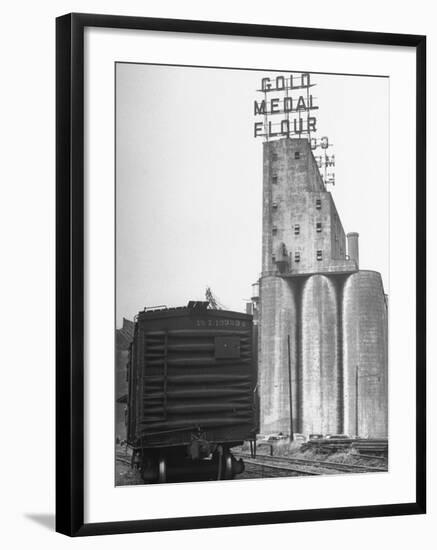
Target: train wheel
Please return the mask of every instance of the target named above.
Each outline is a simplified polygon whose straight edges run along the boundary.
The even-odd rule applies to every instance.
[[[217,479],[219,480],[223,478],[223,446],[219,445],[216,452],[218,458],[217,459],[218,470]]]
[[[159,460],[158,467],[158,482],[161,483],[165,483],[166,481],[166,471],[167,469],[166,462],[165,458],[161,457]]]
[[[226,453],[224,457],[224,472],[223,479],[231,479],[233,478],[232,465],[232,456],[230,453]]]

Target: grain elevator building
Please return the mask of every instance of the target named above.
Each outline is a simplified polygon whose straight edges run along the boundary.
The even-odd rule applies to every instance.
[[[345,233],[331,193],[327,191],[308,139],[285,137],[263,143],[263,210],[262,273],[259,282],[259,371],[260,427],[261,433],[290,432],[326,434],[346,433],[351,436],[372,437],[387,437],[387,304],[381,277],[378,272],[359,269],[359,237],[357,233]]]

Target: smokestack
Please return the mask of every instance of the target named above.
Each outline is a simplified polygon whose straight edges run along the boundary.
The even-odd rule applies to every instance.
[[[258,301],[259,299],[259,282],[255,282],[257,283],[252,284],[252,295],[251,297],[253,301]]]
[[[358,242],[359,234],[355,232],[352,232],[347,234],[348,249],[348,255],[350,259],[355,261],[358,269],[359,267],[359,247]]]

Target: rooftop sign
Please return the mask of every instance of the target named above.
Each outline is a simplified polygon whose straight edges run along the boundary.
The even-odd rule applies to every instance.
[[[307,138],[311,145],[312,151],[320,147],[322,154],[315,157],[325,184],[335,184],[333,169],[335,165],[335,155],[328,156],[327,151],[331,144],[326,136],[319,139],[315,137],[317,130],[317,122],[316,113],[319,108],[312,92],[316,84],[312,82],[310,73],[289,73],[285,76],[281,75],[273,78],[269,77],[262,78],[260,88],[256,91],[263,94],[260,100],[254,100],[254,115],[256,119],[254,123],[254,138],[262,137],[265,141],[287,137],[292,138]]]
[[[267,140],[277,137],[307,136],[311,139],[311,133],[315,133],[317,121],[314,113],[318,108],[310,89],[316,85],[311,83],[310,73],[303,73],[298,75],[291,74],[274,78],[262,78],[261,87],[258,91],[264,94],[263,99],[254,101],[254,116],[264,116],[264,121],[255,121],[254,126],[254,137],[263,137]]]

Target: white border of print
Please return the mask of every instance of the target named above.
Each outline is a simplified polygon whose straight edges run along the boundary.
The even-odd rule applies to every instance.
[[[387,504],[415,501],[415,179],[416,118],[415,113],[415,51],[411,48],[238,37],[88,28],[85,32],[85,373],[85,457],[85,523],[176,517]],[[390,195],[390,295],[389,328],[390,385],[389,398],[390,435],[390,473],[347,476],[289,478],[202,483],[187,484],[120,487],[114,487],[114,351],[114,97],[114,61],[274,69],[288,66],[291,58],[295,70],[357,74],[377,74],[390,76],[390,185],[397,188]]]

